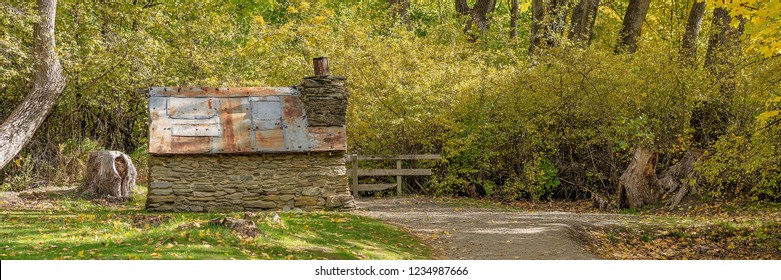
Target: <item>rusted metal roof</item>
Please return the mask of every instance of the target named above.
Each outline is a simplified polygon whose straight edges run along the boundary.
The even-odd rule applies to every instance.
[[[182,88],[162,87],[153,87],[148,90],[150,96],[149,103],[150,124],[149,131],[149,152],[153,154],[189,154],[234,153],[302,152],[319,151],[346,151],[345,126],[325,127],[309,127],[304,107],[300,99],[298,90],[294,87]]]

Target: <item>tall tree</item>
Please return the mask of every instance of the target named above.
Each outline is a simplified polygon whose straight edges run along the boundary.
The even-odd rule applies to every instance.
[[[574,7],[571,18],[571,24],[568,36],[569,39],[580,46],[586,46],[591,40],[592,36],[592,32],[598,12],[598,8],[601,0],[582,0]]]
[[[57,4],[56,0],[37,0],[37,10],[40,18],[34,27],[33,55],[35,59],[34,72],[34,79],[26,97],[14,110],[0,126],[0,170],[17,155],[33,136],[35,132],[46,118],[57,101],[65,85],[66,80],[62,73],[60,61],[56,53],[54,32],[56,9]]]
[[[705,65],[714,69],[713,71],[718,70],[712,67],[722,66],[733,67],[734,58],[739,57],[741,51],[740,38],[744,29],[745,19],[738,19],[738,23],[734,28],[731,24],[733,19],[728,10],[720,7],[713,10],[712,27],[713,33],[710,37],[708,43],[708,47],[706,55]]]
[[[490,27],[490,22],[488,18],[488,14],[492,12],[495,8],[496,4],[496,0],[476,0],[475,4],[470,8],[466,0],[456,0],[455,5],[456,12],[462,15],[469,15],[471,19],[466,25],[466,29],[470,29],[473,23],[477,25],[481,32],[481,35],[483,35],[487,32]]]
[[[683,62],[689,64],[695,60],[699,34],[706,6],[705,0],[695,0],[690,10],[686,26],[682,41],[682,45],[680,55]]]
[[[511,29],[511,33],[510,35],[511,39],[516,39],[518,36],[518,23],[517,25],[519,9],[518,4],[519,6],[518,0],[511,0],[511,11],[510,9],[511,16],[510,21]]]
[[[531,0],[532,18],[530,34],[530,46],[529,53],[534,53],[536,49],[542,47],[544,43],[544,36],[543,32],[545,17],[545,9],[543,0]]]
[[[619,40],[615,48],[615,53],[634,53],[637,49],[637,43],[641,35],[642,24],[644,23],[651,0],[630,0],[624,17],[622,29],[619,34]]]
[[[743,32],[745,20],[740,18],[736,27],[731,26],[732,18],[727,9],[719,7],[713,10],[712,27],[712,33],[709,39],[705,62],[705,67],[718,83],[718,95],[697,105],[693,111],[690,123],[693,129],[693,139],[696,147],[706,148],[712,144],[725,133],[729,123],[729,117],[727,109],[732,99],[736,84],[734,67],[736,60],[740,58],[742,51],[740,43],[740,37]]]

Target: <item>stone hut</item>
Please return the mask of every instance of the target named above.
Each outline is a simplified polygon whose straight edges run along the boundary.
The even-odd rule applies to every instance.
[[[350,209],[355,207],[349,190],[345,164],[346,136],[345,118],[348,94],[345,85],[345,78],[328,75],[327,60],[319,58],[315,60],[316,76],[304,77],[302,85],[289,87],[246,87],[224,88],[188,87],[153,87],[148,89],[150,122],[149,131],[149,186],[146,208],[151,211],[252,211],[300,208],[306,210],[325,209]]]

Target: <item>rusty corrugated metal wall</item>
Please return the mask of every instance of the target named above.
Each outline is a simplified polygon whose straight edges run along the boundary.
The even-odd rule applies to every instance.
[[[149,135],[149,152],[153,154],[198,154],[221,153],[262,153],[285,152],[330,151],[346,151],[345,126],[326,126],[308,127],[307,116],[298,91],[295,87],[189,88],[153,87],[148,90],[150,96],[149,105],[150,120]]]

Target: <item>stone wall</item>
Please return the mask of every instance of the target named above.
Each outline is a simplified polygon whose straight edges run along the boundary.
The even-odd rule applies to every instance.
[[[172,155],[166,156],[150,155],[150,182],[146,205],[148,211],[250,211],[300,208],[304,210],[329,209],[354,209],[353,199],[349,190],[343,152],[324,152],[320,153],[241,154],[221,155]]]
[[[307,116],[308,125],[311,127],[318,126],[344,126],[346,116],[348,93],[345,84],[346,78],[337,76],[313,76],[304,78],[303,83],[299,88],[301,93],[301,100],[304,105]]]

